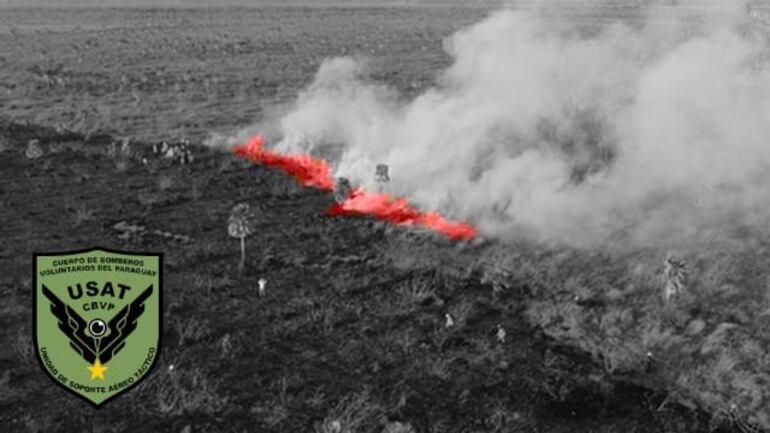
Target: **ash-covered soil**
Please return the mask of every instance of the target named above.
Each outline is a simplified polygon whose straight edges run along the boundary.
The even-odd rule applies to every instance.
[[[530,325],[524,313],[535,289],[515,281],[497,291],[474,259],[495,247],[490,244],[455,244],[431,234],[393,228],[372,220],[324,217],[332,195],[298,187],[282,173],[234,159],[232,155],[195,147],[195,162],[184,166],[153,158],[146,143],[132,142],[129,151],[110,151],[111,137],[98,135],[86,142],[79,135],[60,136],[53,130],[4,122],[0,129],[4,149],[0,160],[2,216],[0,340],[5,348],[0,355],[0,431],[117,431],[240,432],[246,431],[389,432],[531,431],[548,432],[701,432],[717,426],[708,414],[680,406],[661,393],[611,376],[590,354],[552,339]],[[53,384],[35,361],[31,339],[32,253],[86,248],[98,245],[117,249],[159,251],[165,254],[163,347],[159,364],[140,386],[97,411]],[[227,237],[227,214],[235,203],[249,203],[258,216],[255,233],[247,239],[247,266],[239,271],[239,240]],[[32,139],[38,139],[44,156],[30,159],[25,153]],[[258,297],[257,279],[267,279],[266,297]],[[454,326],[447,327],[445,314],[453,316]],[[505,339],[497,337],[498,326],[505,330]],[[156,235],[155,230],[181,236]]]

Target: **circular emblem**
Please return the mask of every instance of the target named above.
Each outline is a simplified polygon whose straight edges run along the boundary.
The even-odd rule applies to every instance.
[[[103,335],[106,331],[106,325],[104,321],[100,319],[93,319],[88,326],[89,331],[93,337],[99,337]]]

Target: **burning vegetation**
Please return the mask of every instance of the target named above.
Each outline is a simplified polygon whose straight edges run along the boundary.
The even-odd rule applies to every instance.
[[[473,240],[477,234],[476,229],[468,223],[450,221],[437,212],[424,212],[417,209],[404,198],[396,198],[381,192],[373,193],[361,188],[352,188],[347,178],[339,178],[336,183],[331,175],[330,165],[322,159],[316,159],[308,155],[287,155],[264,149],[264,139],[260,136],[255,136],[244,145],[238,145],[233,149],[236,155],[258,163],[279,168],[291,176],[303,186],[312,187],[326,191],[334,191],[336,203],[327,210],[327,214],[333,216],[370,216],[396,225],[425,227],[454,240]],[[383,184],[390,180],[387,165],[379,164],[376,168],[376,179]]]

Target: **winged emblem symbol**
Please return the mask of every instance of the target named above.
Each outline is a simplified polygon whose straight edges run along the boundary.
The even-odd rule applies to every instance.
[[[58,320],[58,327],[68,338],[71,346],[82,358],[90,364],[107,364],[125,345],[125,339],[137,328],[137,320],[145,311],[144,303],[153,293],[153,284],[146,289],[129,304],[125,306],[106,323],[106,330],[104,323],[99,320],[94,321],[90,324],[71,307],[58,298],[48,287],[42,284],[42,292],[51,303],[51,311]]]

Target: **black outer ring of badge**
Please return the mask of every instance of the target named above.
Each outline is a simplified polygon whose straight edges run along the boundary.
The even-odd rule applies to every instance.
[[[35,358],[45,374],[58,386],[73,395],[88,403],[95,409],[100,409],[107,403],[116,397],[122,396],[137,385],[143,382],[155,367],[158,362],[162,348],[163,324],[164,311],[163,298],[163,253],[135,252],[129,252],[96,246],[92,248],[60,252],[34,253],[32,263],[33,272],[31,297],[32,299],[32,338],[35,354]],[[139,380],[123,388],[122,392],[111,396],[97,404],[64,385],[51,376],[46,367],[41,357],[38,349],[37,334],[37,258],[41,257],[78,254],[93,252],[94,251],[101,251],[109,253],[133,256],[157,256],[159,260],[159,288],[158,292],[159,310],[159,322],[158,337],[156,355],[144,376]]]

